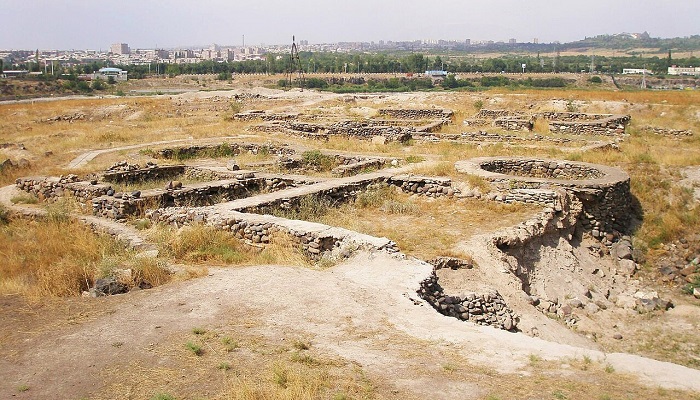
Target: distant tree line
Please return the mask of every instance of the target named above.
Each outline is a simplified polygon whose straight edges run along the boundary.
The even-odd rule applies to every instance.
[[[598,56],[592,57],[584,55],[570,56],[510,55],[494,58],[480,58],[462,53],[446,55],[430,55],[419,53],[384,53],[372,54],[362,53],[300,52],[300,61],[305,73],[392,73],[396,74],[421,73],[427,70],[443,70],[452,73],[516,73],[523,72],[523,63],[526,72],[543,73],[574,72],[595,72],[604,74],[619,73],[625,68],[646,68],[658,74],[665,74],[669,65],[690,66],[700,66],[700,57],[677,58],[669,51],[667,57],[617,56]],[[283,55],[270,53],[262,60],[252,60],[237,62],[202,61],[198,63],[184,64],[155,63],[143,65],[114,65],[107,62],[95,62],[80,64],[67,68],[58,68],[58,63],[55,64],[54,77],[76,76],[93,73],[103,67],[116,66],[128,71],[130,79],[138,79],[157,74],[171,76],[186,74],[215,74],[221,79],[230,79],[232,74],[273,74],[284,73],[289,70],[288,55]],[[43,66],[37,63],[30,62],[25,64],[16,65],[12,67],[34,71],[41,71]],[[3,66],[8,70],[8,63]]]
[[[371,54],[359,53],[353,54],[318,52],[320,53],[300,52],[301,65],[305,73],[392,73],[397,74],[422,73],[428,70],[443,70],[452,73],[518,73],[523,72],[523,63],[527,73],[591,72],[591,57],[586,55],[568,56],[542,56],[536,55],[510,56],[482,59],[467,55],[433,56],[418,53],[408,54]],[[129,72],[129,77],[137,79],[158,71],[162,74],[173,76],[184,74],[215,74],[224,79],[233,74],[248,73],[269,74],[286,73],[289,69],[288,55],[268,54],[264,60],[253,60],[237,62],[226,62],[204,61],[192,64],[152,64],[149,69],[149,65],[135,65],[119,66]],[[689,66],[700,66],[700,58],[696,57],[683,58],[627,56],[595,56],[593,60],[592,71],[603,74],[620,73],[626,68],[646,68],[658,74],[665,74],[670,65]]]

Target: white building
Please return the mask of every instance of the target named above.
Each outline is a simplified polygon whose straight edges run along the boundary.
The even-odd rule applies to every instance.
[[[671,75],[683,75],[700,76],[700,67],[678,67],[674,65],[675,66],[668,67],[668,74]]]
[[[119,82],[120,81],[126,81],[128,72],[123,70],[119,68],[105,67],[107,68],[100,68],[97,72],[93,74],[93,79],[101,79],[107,81],[111,77],[113,77],[115,81]]]
[[[646,69],[626,68],[622,70],[622,74],[646,74],[651,75],[653,74],[651,70]]]

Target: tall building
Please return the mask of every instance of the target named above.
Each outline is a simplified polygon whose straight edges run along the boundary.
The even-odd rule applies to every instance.
[[[130,53],[130,49],[127,43],[117,43],[116,44],[112,44],[110,47],[110,52],[114,54],[125,55],[131,54]]]
[[[512,39],[509,39],[509,44],[516,44],[517,42],[518,41],[514,38],[510,38]]]

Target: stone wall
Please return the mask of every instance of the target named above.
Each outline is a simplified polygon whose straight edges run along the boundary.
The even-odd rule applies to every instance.
[[[313,183],[284,177],[255,177],[253,173],[242,171],[233,171],[229,173],[193,168],[188,168],[189,171],[201,171],[202,176],[213,178],[222,177],[226,179],[192,184],[185,186],[176,181],[172,181],[163,189],[137,190],[129,192],[115,192],[111,185],[98,183],[94,181],[81,181],[74,175],[63,177],[33,177],[17,179],[16,186],[20,189],[34,195],[43,200],[50,200],[62,197],[73,197],[84,206],[91,209],[94,215],[119,220],[132,216],[141,216],[147,208],[207,205],[247,197],[258,192],[271,192]]]
[[[387,179],[385,183],[401,188],[402,191],[408,193],[424,195],[430,197],[453,196],[460,193],[458,189],[452,187],[452,181],[447,178],[442,178],[407,175],[396,175]]]
[[[155,189],[125,193],[113,193],[98,197],[92,199],[92,209],[94,215],[119,220],[132,216],[142,216],[147,208],[209,205],[246,197],[261,191],[265,188],[265,180],[260,178],[251,178],[242,180],[225,180],[201,183],[185,186],[175,185],[165,189]]]
[[[532,130],[534,123],[534,118],[542,118],[549,121],[550,132],[577,135],[603,135],[612,136],[624,134],[625,130],[631,119],[630,115],[594,114],[563,112],[544,112],[535,114],[531,116],[506,110],[494,110],[482,109],[471,119],[464,121],[465,125],[478,127],[488,125],[490,120],[494,120],[493,125],[506,130]]]
[[[395,126],[387,126],[370,122],[342,121],[330,125],[326,131],[327,135],[342,135],[355,137],[369,140],[376,136],[381,136],[387,139],[387,141],[394,141],[405,142],[411,139],[415,129]]]
[[[631,219],[633,199],[630,190],[630,182],[629,175],[619,169],[602,165],[565,161],[494,157],[492,158],[479,158],[457,163],[457,169],[462,172],[478,175],[490,181],[498,188],[506,193],[516,188],[545,189],[553,187],[562,189],[574,196],[582,205],[582,211],[578,216],[579,226],[607,244],[611,244],[620,234],[628,231]]]
[[[491,133],[484,131],[479,131],[475,132],[465,132],[460,134],[448,135],[441,135],[441,138],[448,140],[461,140],[483,142],[511,142],[515,141],[520,142],[528,141],[537,142],[549,142],[561,144],[564,143],[570,143],[574,141],[568,138],[560,137],[548,137],[536,134],[527,136],[519,136],[508,134]]]
[[[286,121],[273,121],[262,124],[249,127],[249,130],[258,132],[277,133],[282,133],[306,138],[311,139],[328,141],[329,135],[325,133],[326,126],[317,124],[297,122],[293,123]]]
[[[381,109],[378,111],[379,115],[384,115],[399,119],[446,119],[451,120],[455,114],[452,110],[444,109]]]
[[[109,170],[102,174],[102,180],[114,183],[127,183],[131,184],[160,179],[170,179],[175,177],[184,173],[186,167],[183,165],[158,166],[153,164],[141,169],[137,164],[136,167],[138,168],[125,170]]]
[[[361,122],[347,120],[334,123],[330,125],[326,125],[303,122],[292,122],[288,121],[263,124],[251,127],[251,130],[263,132],[269,132],[274,133],[281,132],[312,139],[327,140],[332,135],[339,135],[353,137],[360,139],[369,140],[377,136],[383,137],[388,141],[395,141],[404,142],[411,139],[413,133],[416,132],[415,128],[407,127],[400,127],[386,124],[376,120]],[[428,125],[423,129],[438,129],[436,126]]]
[[[300,196],[292,196],[281,198],[270,199],[269,201],[259,202],[252,206],[241,208],[239,211],[250,213],[274,215],[277,210],[293,210],[298,209],[303,199],[308,196],[314,196],[322,199],[328,202],[332,205],[339,205],[355,198],[357,194],[365,190],[371,184],[375,182],[372,179],[367,181],[347,183],[342,185],[335,186],[331,188],[319,190],[313,193]]]
[[[386,159],[375,158],[373,159],[367,159],[351,163],[344,164],[335,168],[330,172],[335,176],[349,176],[358,174],[364,170],[371,169],[379,169],[383,167],[386,163]]]
[[[311,194],[275,198],[258,202],[253,206],[243,206],[225,211],[206,207],[171,207],[148,210],[145,215],[151,220],[180,226],[196,222],[205,223],[224,230],[233,232],[239,238],[262,244],[269,243],[276,230],[270,227],[276,227],[277,231],[283,231],[297,238],[307,252],[314,256],[320,256],[329,251],[336,251],[340,243],[354,242],[368,244],[378,249],[398,251],[396,244],[384,238],[378,238],[339,228],[332,228],[325,225],[276,217],[272,215],[278,210],[293,210],[299,206],[304,197],[315,196],[328,200],[332,204],[340,204],[351,200],[371,185],[390,185],[401,187],[404,191],[432,197],[449,196],[459,192],[452,187],[449,179],[406,176],[395,176],[387,178],[369,179],[365,181],[348,183],[319,190]]]
[[[234,120],[249,121],[255,120],[272,121],[288,120],[295,119],[299,117],[299,113],[274,113],[268,112],[261,110],[249,110],[249,111],[238,113],[233,116]]]
[[[359,248],[382,250],[396,253],[398,249],[395,243],[385,238],[378,238],[339,228],[311,222],[290,220],[269,215],[260,215],[235,212],[230,212],[225,215],[209,213],[207,210],[187,207],[150,210],[145,216],[155,222],[183,226],[194,222],[206,224],[215,228],[230,232],[238,238],[250,243],[260,245],[269,244],[278,233],[288,235],[299,245],[306,255],[313,259],[320,259],[321,257],[340,258],[348,257],[353,251]]]
[[[502,296],[495,290],[484,294],[470,293],[459,296],[447,295],[439,284],[437,276],[434,269],[431,276],[422,282],[418,291],[418,295],[425,300],[439,312],[444,315],[481,325],[489,326],[510,331],[515,331],[520,317],[512,311],[506,304]]]
[[[598,121],[608,119],[616,116],[611,114],[591,114],[587,113],[567,112],[559,112],[554,111],[550,112],[544,112],[538,113],[534,116],[541,118],[551,121],[571,122],[578,121]],[[618,117],[624,117],[622,116],[617,116]]]
[[[512,111],[500,109],[495,110],[485,109],[481,108],[478,113],[474,115],[473,119],[492,120],[503,117],[506,117],[518,115],[518,114],[512,112]]]
[[[549,122],[550,132],[557,133],[579,135],[598,135],[613,136],[625,134],[625,130],[626,124],[614,119],[606,120],[590,122],[573,122],[551,121]]]
[[[498,127],[504,130],[515,131],[528,131],[532,130],[533,126],[533,119],[528,119],[516,117],[499,117],[493,122],[494,126]]]
[[[234,143],[221,143],[223,144],[197,145],[160,149],[153,152],[154,158],[172,159],[177,157],[184,158],[206,157],[219,151],[226,151],[235,156],[246,152],[252,154],[257,154],[266,152],[270,154],[279,155],[291,155],[296,152],[288,147],[269,144],[260,144],[250,143],[246,144]]]
[[[533,159],[511,158],[505,158],[503,159],[494,159],[480,163],[481,168],[487,171],[500,173],[501,174],[540,178],[573,180],[590,179],[596,179],[604,176],[602,172],[592,165],[580,163],[564,161],[553,161]]]
[[[467,119],[469,120],[464,120],[463,124],[470,127],[484,127],[489,126],[492,124],[492,120],[482,119]]]
[[[567,112],[546,112],[535,115],[549,121],[549,127],[551,132],[579,135],[583,134],[590,135],[603,135],[612,136],[624,134],[627,126],[632,118],[628,115],[596,114],[573,113]]]
[[[56,198],[72,196],[84,204],[95,198],[106,194],[111,190],[111,186],[106,184],[100,184],[95,181],[81,181],[76,174],[58,177],[32,177],[18,178],[15,183],[18,188],[35,196],[42,200],[51,200]]]
[[[366,123],[376,126],[410,127],[417,132],[427,133],[436,132],[440,130],[444,126],[449,125],[451,121],[448,119],[442,119],[429,122],[424,125],[418,126],[414,126],[416,121],[414,120],[392,120],[372,119]]]
[[[689,130],[681,130],[668,128],[656,127],[647,126],[643,128],[644,131],[658,135],[673,137],[684,137],[693,135],[693,131],[688,129]]]

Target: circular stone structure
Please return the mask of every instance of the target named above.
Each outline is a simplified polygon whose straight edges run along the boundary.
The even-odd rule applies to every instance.
[[[626,172],[618,168],[602,165],[573,161],[515,157],[481,157],[455,163],[455,167],[460,172],[479,176],[489,181],[500,190],[509,191],[515,188],[543,189],[550,188],[561,188],[575,195],[583,203],[583,211],[579,217],[582,227],[600,239],[607,234],[626,233],[632,216],[632,197],[630,191],[630,177]]]

